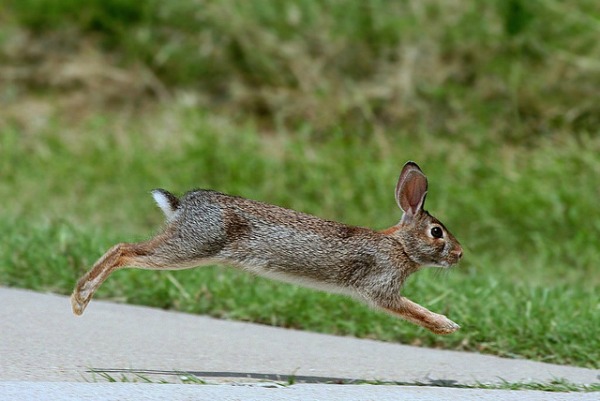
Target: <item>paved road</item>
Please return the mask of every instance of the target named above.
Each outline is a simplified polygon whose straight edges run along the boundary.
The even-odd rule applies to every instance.
[[[0,400],[31,401],[56,400],[65,401],[95,400],[110,401],[136,400],[159,401],[197,401],[201,400],[214,401],[242,400],[247,401],[299,401],[316,400],[339,401],[363,401],[367,400],[388,401],[406,400],[439,401],[476,400],[481,401],[598,401],[598,393],[552,393],[533,391],[514,391],[420,387],[408,386],[366,385],[346,386],[322,384],[298,384],[287,387],[268,387],[220,385],[135,384],[131,383],[68,383],[46,382],[24,383],[0,383]]]
[[[287,376],[293,376],[296,382],[320,382],[323,378],[388,381],[434,385],[516,382],[549,382],[556,379],[564,379],[577,384],[600,383],[600,371],[468,353],[420,348],[390,343],[297,331],[239,322],[233,322],[142,307],[116,304],[93,300],[83,317],[73,317],[67,297],[0,287],[0,383],[0,395],[29,388],[32,392],[37,388],[34,382],[62,382],[45,388],[55,388],[69,382],[106,382],[106,372],[115,379],[145,377],[153,381],[181,382],[181,372],[191,372],[212,382],[255,382],[259,379],[287,381]],[[429,392],[474,391],[465,389],[386,386],[337,386],[337,392],[348,392],[349,400],[353,391],[377,392],[392,388],[396,391],[414,391],[424,395]],[[242,399],[261,398],[266,389],[259,387],[219,386],[186,386],[182,391],[189,392],[191,387],[257,392]],[[107,385],[119,390],[144,388],[102,383],[72,383],[67,387],[78,392],[92,385],[100,395]],[[316,393],[331,388],[323,384],[293,385]],[[296,391],[287,387],[271,390],[292,400]],[[593,394],[579,394],[577,400]],[[383,399],[379,395],[368,398]],[[501,395],[495,389],[492,395]],[[241,377],[250,375],[254,380]]]

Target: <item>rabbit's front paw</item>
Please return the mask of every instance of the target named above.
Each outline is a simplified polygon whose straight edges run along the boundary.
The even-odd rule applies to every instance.
[[[436,334],[445,335],[453,333],[458,330],[460,326],[454,322],[443,315],[439,315],[435,322],[434,326],[429,329]]]

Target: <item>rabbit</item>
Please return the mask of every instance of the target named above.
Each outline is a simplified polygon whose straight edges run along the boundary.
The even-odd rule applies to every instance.
[[[428,187],[427,178],[416,163],[409,161],[404,165],[395,189],[395,199],[404,214],[398,224],[382,231],[346,225],[277,206],[209,190],[199,189],[188,192],[180,198],[162,189],[153,190],[152,194],[157,204],[166,216],[166,226],[162,232],[146,242],[117,244],[108,250],[78,282],[71,297],[73,313],[81,316],[97,288],[116,270],[127,266],[155,270],[185,269],[208,264],[226,264],[263,276],[331,292],[349,295],[387,312],[421,326],[437,334],[451,334],[461,327],[443,315],[436,314],[400,295],[401,286],[408,276],[426,265],[449,267],[461,260],[463,252],[461,245],[442,223],[423,209]]]

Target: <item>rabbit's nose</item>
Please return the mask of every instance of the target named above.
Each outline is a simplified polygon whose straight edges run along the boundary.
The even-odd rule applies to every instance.
[[[451,252],[451,253],[457,257],[457,259],[461,259],[463,254],[463,251],[461,247],[458,247]]]

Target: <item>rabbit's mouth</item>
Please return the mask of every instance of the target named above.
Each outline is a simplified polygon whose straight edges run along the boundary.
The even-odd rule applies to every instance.
[[[424,264],[424,266],[437,267],[446,268],[450,268],[456,264],[457,262],[458,261],[439,260],[441,261],[437,261]]]
[[[458,262],[452,262],[444,260],[439,263],[439,266],[445,268],[449,268],[456,264]]]
[[[454,266],[455,265],[459,262],[462,256],[462,251],[461,254],[456,255],[454,253],[449,256],[448,259],[440,261],[440,266],[445,268],[449,268]]]

